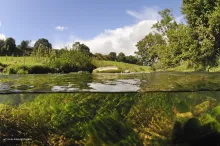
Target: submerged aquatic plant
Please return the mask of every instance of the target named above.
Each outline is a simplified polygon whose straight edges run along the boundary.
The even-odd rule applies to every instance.
[[[100,117],[102,118],[97,118],[91,121],[88,126],[88,139],[86,143],[87,146],[92,145],[102,145],[121,146],[126,146],[130,145],[131,146],[136,145],[140,146],[143,145],[141,141],[139,140],[138,136],[133,130],[130,126],[122,121],[118,121],[112,118],[108,117]]]
[[[128,116],[128,120],[131,121],[140,137],[143,141],[144,145],[167,145],[169,144],[171,139],[172,127],[173,123],[172,121],[163,110],[164,109],[158,108],[159,109],[153,108],[139,107],[133,106]]]

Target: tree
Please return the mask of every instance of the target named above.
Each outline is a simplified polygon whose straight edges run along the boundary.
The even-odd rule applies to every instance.
[[[143,65],[153,65],[153,63],[164,61],[168,61],[167,60],[172,53],[168,46],[169,44],[169,34],[168,36],[169,31],[177,29],[178,25],[175,20],[173,15],[171,14],[171,10],[169,9],[165,9],[165,10],[158,12],[161,15],[162,19],[155,24],[154,24],[152,28],[156,29],[157,31],[153,33],[148,34],[145,38],[138,42],[136,46],[137,46],[138,51],[134,53],[138,55],[139,61],[143,63]],[[163,66],[168,66],[171,65],[167,62],[161,62],[165,65]]]
[[[125,62],[125,58],[126,60],[125,55],[123,52],[120,52],[117,57],[117,61],[121,62]]]
[[[49,55],[51,51],[52,47],[52,45],[47,39],[43,38],[39,39],[34,45],[34,50],[35,54],[36,52],[40,53],[41,56]]]
[[[159,53],[166,43],[162,36],[163,35],[161,35],[157,33],[154,34],[150,33],[150,34],[146,36],[143,40],[139,41],[136,46],[137,46],[138,51],[134,53],[141,57],[140,58],[141,62],[143,62],[144,65],[152,65],[152,63],[156,61],[159,57]]]
[[[77,50],[85,53],[89,55],[91,55],[89,47],[83,44],[80,44],[80,42],[75,42],[72,47],[74,49],[72,50]]]
[[[172,29],[176,27],[177,25],[176,21],[175,20],[173,15],[172,14],[170,9],[165,9],[163,10],[158,12],[162,18],[160,21],[155,24],[154,24],[152,28],[155,28],[158,32],[164,36],[166,36],[167,31],[170,29]]]
[[[104,60],[104,56],[100,53],[96,53],[95,52],[94,57],[99,60]]]
[[[23,40],[20,44],[19,46],[18,44],[18,49],[22,52],[22,56],[23,54],[28,55],[30,54],[28,53],[31,47],[29,46],[30,42],[31,41],[25,40]]]
[[[6,52],[7,50],[6,55],[15,55],[17,53],[16,42],[15,44],[15,39],[14,39],[11,37],[10,37],[6,39],[5,42],[5,47],[4,45]]]
[[[30,41],[27,40],[23,40],[19,46],[17,47],[22,50],[27,50],[25,49],[29,48]]]
[[[197,63],[202,65],[203,66],[214,66],[219,58],[220,50],[220,1],[218,0],[193,0],[195,1],[187,0],[183,0],[182,6],[181,8],[182,12],[184,15],[189,27],[193,30],[191,34],[192,35],[194,40],[197,41],[197,52],[196,50],[197,58]]]
[[[5,55],[5,46],[4,48],[5,44],[5,41],[4,40],[0,40],[0,54],[1,56]]]
[[[112,61],[115,61],[117,56],[118,55],[114,52],[110,52],[108,56],[108,59]]]
[[[128,63],[133,64],[137,64],[138,61],[136,57],[131,55],[127,56],[126,55],[125,62]]]

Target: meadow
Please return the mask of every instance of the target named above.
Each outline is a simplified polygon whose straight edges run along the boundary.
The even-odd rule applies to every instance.
[[[50,58],[46,57],[35,57],[30,56],[26,57],[15,57],[1,56],[0,59],[0,64],[2,72],[2,73],[9,74],[14,74],[18,73],[23,74],[31,73],[28,71],[30,67],[38,66],[38,68],[48,68],[44,71],[46,72],[42,71],[39,73],[53,73],[53,71],[47,69],[51,68],[52,70],[56,67],[54,66],[49,64],[50,60]],[[112,61],[100,60],[92,59],[92,61],[91,62],[94,67],[94,68],[111,66],[115,66],[119,68],[122,72],[126,70],[128,70],[131,72],[148,72],[150,71],[150,67],[131,64],[120,62]],[[111,73],[111,71],[108,72]]]

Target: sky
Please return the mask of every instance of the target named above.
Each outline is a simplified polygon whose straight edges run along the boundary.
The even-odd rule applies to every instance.
[[[168,8],[172,9],[172,12],[178,22],[183,21],[183,18],[180,12],[181,0],[105,0],[0,0],[0,39],[4,39],[8,37],[13,37],[16,41],[17,46],[22,40],[31,40],[31,46],[40,38],[46,38],[52,43],[53,47],[58,49],[65,46],[70,46],[73,42],[78,41],[87,45],[92,53],[100,53],[107,54],[110,52],[117,52],[115,53],[123,52],[127,55],[133,55],[136,50],[137,52],[135,45],[148,34],[153,31],[151,28],[153,24],[157,22],[160,18],[158,14],[158,11]]]

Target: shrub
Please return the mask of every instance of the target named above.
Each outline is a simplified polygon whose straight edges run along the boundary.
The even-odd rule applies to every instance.
[[[28,74],[28,71],[23,69],[19,69],[17,72],[17,74]]]
[[[19,73],[27,73],[28,71],[28,67],[23,65],[9,65],[8,67],[4,68],[3,72],[7,74],[17,74],[19,70]]]
[[[66,50],[62,52],[59,57],[51,57],[49,62],[48,65],[49,66],[55,70],[57,72],[62,72],[66,73],[73,72],[82,71],[86,71],[93,72],[91,71],[95,68],[94,66],[91,62],[91,57],[87,56],[89,55],[82,52],[74,50],[69,50],[71,51]]]

